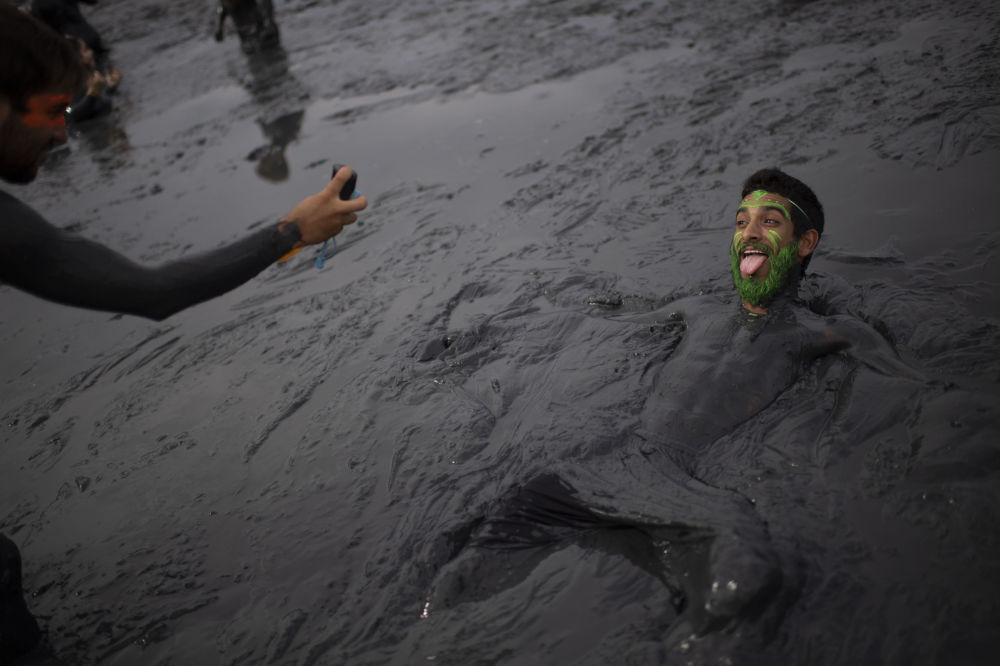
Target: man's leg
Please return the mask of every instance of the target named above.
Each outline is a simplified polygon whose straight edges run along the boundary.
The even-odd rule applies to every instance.
[[[38,643],[41,634],[37,623],[28,610],[23,595],[21,573],[21,556],[13,541],[0,534],[0,663],[4,663],[27,652]]]
[[[273,22],[274,18],[274,12],[272,0],[258,0],[258,4],[262,14],[263,18],[266,22]]]
[[[277,25],[274,19],[274,12],[272,0],[258,0],[258,5],[260,12],[262,21],[261,32],[261,37],[263,45],[274,45],[278,43],[279,39],[279,34]]]
[[[554,474],[543,474],[507,491],[491,508],[480,524],[474,528],[453,558],[438,572],[429,595],[429,604],[437,609],[453,607],[461,603],[482,600],[521,582],[533,569],[555,549],[570,542],[573,537],[590,528],[605,525],[584,506],[575,501],[572,488]]]
[[[223,41],[225,33],[225,20],[228,14],[226,6],[220,2],[216,11],[216,22],[214,35],[214,39],[219,42]]]

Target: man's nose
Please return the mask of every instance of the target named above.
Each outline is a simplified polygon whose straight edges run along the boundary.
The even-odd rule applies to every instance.
[[[753,239],[759,239],[763,237],[763,225],[758,221],[751,219],[747,224],[743,231],[744,231],[744,239],[748,240]]]

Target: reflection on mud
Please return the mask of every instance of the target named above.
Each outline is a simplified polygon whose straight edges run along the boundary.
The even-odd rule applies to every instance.
[[[269,144],[253,149],[247,156],[248,160],[257,162],[256,173],[263,179],[275,183],[288,180],[290,173],[285,153],[286,147],[297,139],[301,130],[305,112],[302,106],[309,98],[309,93],[301,83],[289,72],[288,55],[280,45],[259,53],[251,53],[248,57],[251,77],[247,87],[256,105],[261,108],[261,115],[256,120]]]
[[[289,169],[285,155],[285,148],[298,137],[305,111],[301,110],[287,114],[267,123],[261,122],[261,128],[265,136],[269,141],[269,145],[256,148],[247,156],[248,160],[257,162],[256,172],[261,178],[273,182],[279,182],[289,179]]]
[[[0,529],[22,547],[31,605],[66,663],[527,664],[687,663],[844,664],[981,663],[997,652],[1000,467],[997,455],[1000,238],[990,215],[1000,144],[992,130],[997,3],[696,2],[316,2],[297,0],[277,5],[287,50],[255,60],[209,41],[193,3],[101,0],[94,22],[145,74],[122,115],[132,152],[113,172],[92,175],[100,148],[63,152],[23,197],[58,224],[76,223],[144,260],[179,256],[285,212],[284,192],[313,193],[334,155],[364,172],[372,206],[326,271],[277,266],[234,293],[159,324],[73,311],[2,289],[0,336],[6,353],[0,389]],[[858,318],[877,330],[928,383],[887,375],[840,353],[818,358],[751,418],[719,420],[719,432],[679,453],[649,432],[659,385],[681,392],[707,386],[711,358],[675,366],[698,347],[698,332],[667,316],[635,320],[684,295],[728,303],[731,291],[725,248],[738,184],[751,170],[774,163],[815,186],[827,210],[827,229],[802,294],[815,313]],[[274,155],[280,185],[262,187],[244,159]],[[707,392],[725,406],[740,403],[725,387],[769,384],[763,370]],[[785,25],[768,39],[733,38],[780,20]]]

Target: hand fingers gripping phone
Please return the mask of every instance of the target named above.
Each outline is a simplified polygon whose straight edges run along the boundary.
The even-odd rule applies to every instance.
[[[361,192],[357,190],[358,175],[355,170],[350,177],[338,193],[338,197],[342,200],[350,200],[361,196]],[[338,248],[336,238],[332,237],[323,243],[316,261],[316,267],[321,269],[324,265],[326,260],[332,257],[336,253]],[[286,261],[303,249],[299,248],[288,253],[278,260],[279,263]],[[335,177],[337,173],[345,165],[339,164],[333,164],[331,174],[331,180]],[[332,241],[333,245],[332,249],[328,253],[327,249],[329,241]]]
[[[356,190],[358,179],[358,173],[355,171],[342,188],[339,194],[339,198],[343,200],[350,200],[358,197],[361,193]],[[338,164],[334,164],[332,168],[331,179],[335,177],[337,173],[344,165]]]
[[[315,264],[317,269],[323,268],[326,260],[331,258],[336,254],[338,247],[336,237],[332,237],[324,242],[316,259]],[[361,196],[361,192],[356,189],[358,179],[358,175],[355,170],[341,189],[338,195],[341,200],[350,200]],[[337,173],[344,165],[339,164],[334,164],[332,168],[331,179],[335,177]],[[327,251],[328,244],[332,241],[332,249]]]

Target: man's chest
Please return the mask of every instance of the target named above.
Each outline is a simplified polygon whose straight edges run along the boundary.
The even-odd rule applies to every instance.
[[[658,377],[656,391],[660,398],[700,412],[709,408],[718,409],[721,404],[748,404],[751,411],[770,401],[790,384],[803,370],[808,361],[805,351],[813,334],[806,329],[787,322],[737,316],[690,327],[681,343],[664,365]],[[735,411],[746,412],[741,406]]]

